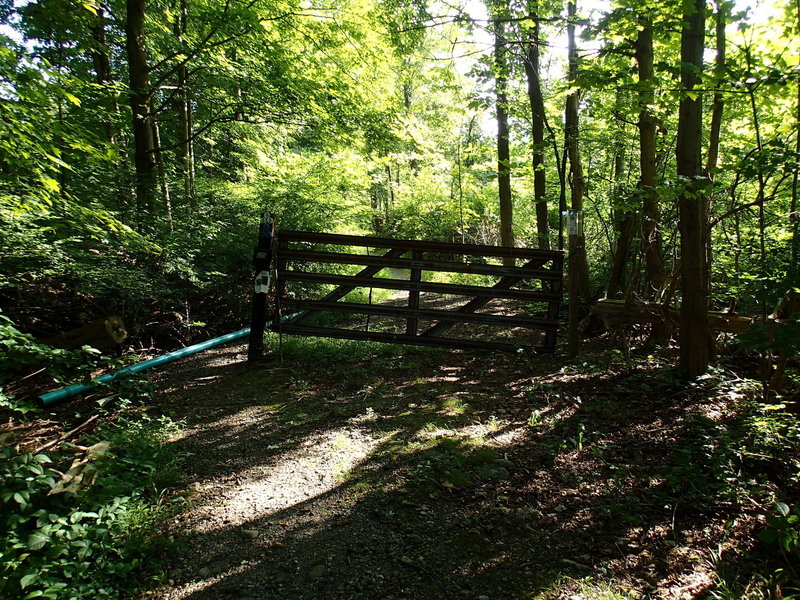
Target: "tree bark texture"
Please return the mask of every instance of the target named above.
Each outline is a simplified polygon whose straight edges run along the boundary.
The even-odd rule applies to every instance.
[[[532,120],[532,139],[533,143],[532,158],[532,165],[534,177],[534,200],[536,211],[536,216],[538,247],[542,249],[550,249],[548,210],[546,198],[546,175],[544,162],[545,124],[544,100],[541,86],[540,71],[540,60],[538,10],[537,2],[530,2],[529,7],[529,15],[532,21],[526,53],[525,66],[527,82],[527,88]]]
[[[511,184],[510,149],[509,137],[507,88],[508,82],[508,69],[507,65],[503,22],[499,19],[495,19],[494,24],[495,43],[494,48],[494,55],[497,133],[498,187],[500,214],[500,241],[502,246],[514,246],[513,223],[513,214]],[[514,258],[504,258],[504,264],[514,265]]]
[[[698,179],[702,176],[701,150],[702,138],[702,102],[700,91],[695,89],[699,83],[703,65],[705,0],[694,0],[684,10],[681,43],[681,82],[684,93],[680,103],[676,154],[678,175],[683,179],[684,191],[679,199],[681,262],[681,286],[682,298],[679,327],[680,333],[680,367],[690,379],[706,373],[710,358],[709,344],[710,338],[707,310],[707,268],[705,258],[706,217],[703,198],[696,192]]]
[[[195,183],[194,150],[191,117],[191,106],[187,70],[186,65],[180,65],[176,71],[177,86],[175,108],[178,118],[179,153],[178,162],[183,182],[184,195],[190,208],[194,208],[194,191]],[[174,23],[174,32],[179,44],[183,44],[188,25],[188,5],[186,0],[180,0],[180,11]]]
[[[657,123],[652,111],[654,70],[653,65],[653,27],[650,21],[642,19],[636,45],[635,57],[637,64],[640,91],[639,96],[640,109],[638,123],[640,150],[640,175],[639,188],[643,195],[643,244],[648,284],[647,297],[658,300],[666,278],[662,249],[662,243],[660,229],[660,208],[656,188],[658,182],[656,152]],[[664,337],[665,328],[654,326],[653,337]]]
[[[127,0],[126,40],[130,85],[129,99],[132,112],[132,128],[134,140],[134,163],[135,167],[137,208],[140,214],[153,211],[154,203],[156,176],[152,120],[149,110],[150,96],[149,72],[146,58],[144,32],[145,0]]]
[[[583,174],[579,143],[579,103],[580,91],[576,89],[567,97],[565,113],[565,142],[571,177],[571,209],[576,210],[583,210],[583,199],[585,192],[585,182]],[[574,277],[578,295],[587,302],[590,297],[588,264],[583,236],[570,236],[580,238],[576,243],[574,261],[570,265],[575,267],[575,271],[570,273],[570,278]],[[568,2],[568,45],[569,67],[568,78],[573,89],[577,80],[578,57],[575,39],[575,24],[576,6],[575,2]],[[570,251],[574,251],[571,244]]]

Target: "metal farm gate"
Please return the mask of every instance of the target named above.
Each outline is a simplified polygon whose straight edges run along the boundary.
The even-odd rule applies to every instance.
[[[457,348],[516,350],[523,348],[544,352],[555,351],[559,311],[562,298],[563,252],[523,248],[394,239],[282,230],[273,236],[270,222],[263,222],[255,260],[257,275],[249,358],[254,359],[262,354],[265,321],[268,271],[273,264],[275,278],[274,307],[270,329],[283,334],[328,337]],[[372,289],[393,290],[393,297],[380,303],[372,303]],[[527,332],[508,340],[510,330]]]

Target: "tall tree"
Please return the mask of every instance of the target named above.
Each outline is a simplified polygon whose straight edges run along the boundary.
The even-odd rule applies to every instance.
[[[502,4],[500,0],[494,0],[492,7],[493,12],[494,58],[493,67],[495,79],[495,99],[497,130],[497,173],[500,216],[500,241],[502,246],[514,246],[512,193],[511,186],[511,164],[508,113],[508,63],[506,55],[505,30],[504,24],[507,19],[507,5]],[[504,263],[514,264],[514,258],[505,258]]]
[[[530,0],[528,7],[528,16],[530,23],[525,59],[525,68],[527,83],[527,90],[531,113],[532,129],[532,164],[534,180],[534,200],[536,211],[537,237],[538,247],[542,249],[550,249],[548,210],[546,195],[546,175],[544,159],[545,132],[545,109],[540,74],[540,33],[538,1]]]
[[[720,142],[724,109],[724,96],[722,92],[722,88],[726,73],[726,35],[727,13],[729,9],[729,3],[724,0],[717,0],[715,15],[715,30],[716,52],[714,67],[715,88],[712,103],[707,156],[705,166],[705,173],[709,180],[715,180],[719,156]],[[706,263],[710,274],[713,256],[712,239],[710,231],[706,233],[705,245]],[[713,197],[710,192],[705,199],[706,219],[709,223],[713,212]],[[709,302],[709,308],[711,308],[711,281],[710,275],[707,279]]]
[[[571,88],[566,100],[565,117],[565,148],[568,158],[571,177],[570,187],[571,195],[571,209],[582,211],[585,185],[579,145],[579,107],[580,89],[578,89],[578,55],[575,37],[576,13],[577,13],[576,0],[569,0],[567,4],[568,68],[568,81]],[[569,235],[569,290],[570,298],[569,309],[570,327],[568,341],[569,353],[574,356],[577,352],[578,338],[577,323],[579,316],[580,301],[588,302],[590,294],[589,276],[584,235]]]
[[[727,0],[717,0],[715,15],[715,30],[716,52],[714,67],[715,88],[712,103],[711,122],[709,132],[708,150],[705,167],[706,174],[710,179],[714,178],[718,163],[723,114],[724,110],[724,95],[722,91],[723,82],[726,75],[726,36],[727,14],[729,7]]]
[[[619,124],[615,137],[614,158],[614,172],[613,176],[614,186],[612,193],[612,219],[617,232],[616,244],[613,248],[611,272],[606,292],[607,298],[614,298],[624,291],[625,283],[625,277],[631,246],[635,231],[636,220],[634,211],[630,208],[630,200],[625,197],[626,191],[623,184],[623,176],[625,160],[625,131]],[[617,90],[615,105],[619,106],[621,91]]]
[[[800,214],[798,214],[798,187],[800,183],[800,160],[795,165],[792,176],[790,208],[790,219],[792,234],[790,257],[790,268],[789,273],[791,285],[798,286],[798,256],[800,248]],[[800,157],[800,76],[796,83],[795,114],[795,153]],[[800,36],[800,0],[795,0],[795,32]],[[800,56],[797,63],[800,64]]]
[[[656,153],[657,123],[652,107],[653,103],[654,72],[653,23],[650,15],[644,14],[639,18],[639,31],[635,46],[635,58],[637,65],[639,84],[639,116],[638,121],[640,156],[640,173],[639,188],[643,197],[642,213],[643,217],[643,242],[648,285],[647,296],[656,300],[660,299],[666,277],[662,249],[659,200],[656,188],[658,181]],[[652,339],[664,339],[668,337],[669,331],[664,321],[654,322],[651,334]]]
[[[183,182],[184,195],[191,209],[194,203],[195,172],[194,153],[194,144],[192,128],[192,109],[190,96],[187,65],[182,63],[177,66],[176,75],[175,109],[178,119],[178,163]],[[184,46],[188,25],[189,11],[187,0],[178,0],[178,11],[173,26],[173,30],[179,47]]]
[[[645,259],[650,290],[648,295],[655,297],[663,286],[665,277],[660,228],[660,208],[656,188],[658,181],[656,155],[657,121],[652,109],[653,101],[654,58],[653,43],[653,24],[650,16],[641,16],[639,23],[639,32],[635,46],[635,54],[639,83],[639,112],[638,123],[640,154],[640,174],[639,187],[643,196],[643,235]]]
[[[96,21],[92,29],[93,46],[90,51],[91,55],[97,83],[100,86],[107,86],[112,80],[111,66],[108,47],[106,39],[106,23],[105,12],[102,6],[97,9]],[[110,143],[114,143],[116,134],[114,124],[109,121],[104,124],[107,139]],[[114,112],[117,113],[118,109],[115,99],[112,99]]]
[[[143,212],[151,212],[154,208],[156,177],[156,164],[152,117],[150,113],[150,80],[145,48],[145,0],[126,0],[126,45],[130,85],[129,98],[132,114],[132,128],[134,144],[135,185],[138,211],[140,220]]]
[[[708,320],[708,272],[705,253],[706,215],[701,183],[703,168],[701,157],[702,131],[702,96],[698,86],[703,67],[705,0],[694,0],[684,4],[683,21],[681,40],[681,77],[682,97],[680,103],[676,152],[677,172],[682,181],[682,192],[679,199],[681,264],[681,286],[682,298],[679,327],[680,335],[680,365],[688,377],[693,378],[706,372],[710,359],[710,338]]]

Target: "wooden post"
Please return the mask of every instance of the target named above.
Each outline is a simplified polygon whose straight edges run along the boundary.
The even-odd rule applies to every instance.
[[[279,332],[282,322],[282,301],[285,296],[286,290],[286,283],[285,279],[281,278],[280,273],[286,270],[287,266],[286,252],[289,244],[288,240],[278,235],[277,242],[277,250],[275,259],[276,265],[275,298],[275,303],[273,319],[273,327],[277,328]],[[307,315],[309,311],[305,311],[303,315]]]
[[[559,299],[549,302],[548,307],[548,319],[557,323],[559,316],[563,278],[549,280],[549,288],[551,292],[559,294]],[[550,352],[554,352],[556,347],[557,335],[557,329],[553,328],[546,330],[544,347]],[[563,256],[553,260],[552,269],[560,273],[563,273]]]
[[[254,251],[253,264],[255,272],[254,279],[254,290],[248,350],[248,362],[252,362],[262,357],[264,342],[264,331],[266,323],[266,307],[269,288],[269,271],[272,255],[272,242],[274,222],[266,213],[262,213],[259,227],[258,242]]]
[[[410,290],[408,298],[408,307],[412,309],[418,309],[419,307],[420,292],[417,290]],[[417,317],[408,317],[407,322],[406,335],[417,335],[418,319]],[[410,282],[421,282],[421,268],[412,268],[410,275]],[[420,251],[412,251],[412,259],[416,261],[421,261],[423,257],[423,253]]]
[[[581,276],[579,272],[582,266],[580,258],[584,256],[583,211],[578,209],[566,210],[569,255],[568,256],[568,314],[569,318],[567,339],[568,345],[568,357],[573,358],[578,355],[579,341],[579,330],[581,283]]]

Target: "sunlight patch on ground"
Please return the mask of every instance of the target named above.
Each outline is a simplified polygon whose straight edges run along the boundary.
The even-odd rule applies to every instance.
[[[341,428],[329,431],[302,442],[297,448],[282,454],[275,460],[240,472],[238,479],[234,483],[209,482],[200,489],[216,488],[217,493],[210,496],[204,509],[209,517],[204,522],[195,524],[195,530],[202,531],[224,527],[236,527],[313,500],[341,485],[344,476],[362,463],[387,436],[372,437],[368,434],[350,429]]]
[[[227,578],[246,572],[251,566],[247,561],[243,563],[219,573],[198,575],[197,580],[178,587],[169,587],[163,589],[171,591],[170,600],[180,600],[184,598],[190,598],[203,591],[217,586]],[[154,594],[161,593],[157,589]]]

